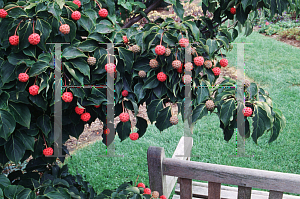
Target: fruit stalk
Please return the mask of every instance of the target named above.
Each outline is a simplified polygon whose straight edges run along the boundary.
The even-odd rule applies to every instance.
[[[136,186],[137,181],[139,177],[139,174],[136,180],[135,185]]]
[[[47,144],[45,140],[44,134],[42,134],[43,136],[44,141],[46,146],[46,149],[47,147],[48,149]]]
[[[74,11],[68,6],[64,5],[64,6],[72,11],[73,14]]]
[[[16,35],[17,30],[19,26],[23,20],[23,18],[19,23],[15,31],[15,34],[13,35]]]
[[[100,10],[101,8],[101,7],[99,3],[95,0],[94,0],[99,7]]]
[[[164,31],[163,32],[161,36],[160,44],[161,46],[162,42]]]
[[[34,28],[34,20],[33,23],[33,33],[35,33]]]
[[[18,7],[23,8],[22,6],[16,6],[11,8],[10,8],[7,10],[5,11],[8,12],[10,10]]]

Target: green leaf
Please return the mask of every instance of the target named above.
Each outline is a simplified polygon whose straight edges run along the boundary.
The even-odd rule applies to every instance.
[[[46,137],[48,137],[48,134],[51,130],[51,123],[50,123],[51,121],[49,116],[44,114],[45,115],[40,116],[37,118],[37,122],[36,122],[38,127],[40,128]]]
[[[231,99],[226,100],[221,106],[220,115],[220,119],[223,123],[226,127],[227,126],[234,111],[236,107],[235,102],[235,100],[231,98]]]
[[[25,153],[25,147],[21,139],[13,135],[12,135],[10,140],[4,145],[5,151],[6,154],[9,159],[10,160],[14,162],[14,163],[18,163],[23,157]]]
[[[49,37],[52,30],[52,28],[50,24],[42,19],[38,19],[36,20],[35,29],[36,29],[40,31],[40,41],[38,45],[38,47],[39,47],[45,51],[47,51],[46,46],[46,42]]]
[[[85,54],[75,47],[71,46],[68,47],[63,50],[62,57],[66,58],[68,60],[77,58],[82,57],[88,57]]]
[[[59,5],[60,9],[63,9],[63,7],[65,4],[65,0],[56,0],[56,3]]]
[[[69,187],[69,184],[66,180],[58,178],[56,179],[54,179],[53,182],[53,186],[58,185],[62,185],[68,187]]]
[[[79,71],[90,79],[90,68],[86,61],[85,60],[81,58],[76,58],[78,59],[73,59],[71,62],[75,68],[79,70]]]
[[[24,191],[24,187],[19,185],[11,185],[7,186],[4,190],[4,195],[9,199],[15,199],[16,195],[22,191],[23,189]]]
[[[82,85],[84,85],[84,75],[82,74],[77,70],[75,70],[72,64],[68,62],[63,62],[64,65],[71,75]]]
[[[14,73],[16,67],[8,62],[7,61],[2,65],[1,70],[1,76],[0,74],[2,81],[2,83],[5,84],[16,79],[15,71]]]
[[[180,1],[181,0],[176,0],[176,4],[173,4],[173,8],[178,17],[183,21],[183,17],[184,11],[183,6]]]
[[[5,138],[3,139],[8,140],[9,136],[14,132],[16,126],[16,122],[12,114],[9,112],[5,110],[1,110],[0,108],[0,137]]]
[[[2,109],[7,110],[8,106],[8,100],[10,97],[10,95],[6,92],[5,91],[1,93],[0,96],[0,110]]]
[[[125,69],[127,72],[131,73],[132,68],[134,60],[134,57],[132,52],[122,47],[119,47],[118,50],[120,58],[121,59],[124,61]]]
[[[167,32],[163,34],[163,41],[169,45],[169,46],[174,47],[178,41],[177,37],[174,36],[169,33],[167,33]]]
[[[17,7],[7,12],[9,14],[7,15],[13,18],[27,17],[27,13],[21,8],[19,7]]]
[[[253,113],[254,115],[252,119],[253,119],[253,130],[252,137],[253,141],[257,144],[257,139],[262,136],[265,131],[266,130],[270,128],[271,128],[271,123],[270,119],[267,115],[266,111],[259,106],[254,106],[254,111]]]
[[[157,75],[155,74],[152,75],[154,76],[148,77],[148,78],[145,82],[143,88],[146,89],[151,89],[156,88],[159,84],[159,80],[158,82]]]
[[[105,34],[113,32],[115,29],[112,27],[108,25],[101,24],[97,24],[96,27],[96,29],[94,31],[98,33]]]
[[[200,87],[198,87],[197,92],[197,103],[199,104],[201,103],[209,97],[209,91],[207,87],[205,86],[207,86],[203,81]]]
[[[192,123],[194,123],[198,120],[199,120],[203,117],[207,115],[208,113],[207,109],[204,103],[200,103],[202,104],[197,105],[193,111],[192,114]]]
[[[131,125],[130,121],[126,121],[128,122],[123,123],[125,122],[119,122],[116,128],[116,130],[120,139],[121,139],[121,142],[127,138],[129,137],[131,130]]]
[[[29,46],[29,47],[23,50],[23,53],[28,56],[30,56],[36,58],[36,46]]]
[[[159,111],[163,109],[163,100],[161,99],[155,99],[157,100],[152,100],[150,104],[147,107],[147,113],[148,117],[152,124],[155,120],[156,121],[158,120],[156,119],[159,112]]]
[[[185,21],[184,24],[186,24],[190,29],[195,39],[195,41],[199,41],[200,35],[200,31],[198,27],[197,27],[195,22],[193,21]]]
[[[171,106],[165,108],[164,109],[159,111],[157,116],[155,126],[161,131],[162,131],[168,128],[173,125],[169,122],[171,115],[172,117],[171,110]]]
[[[26,150],[29,150],[34,151],[34,147],[35,141],[34,137],[30,136],[25,133],[23,133],[18,130],[16,134],[14,135],[17,137],[21,140],[22,140],[22,141],[24,145]]]
[[[20,192],[17,194],[16,199],[35,199],[36,197],[36,196],[35,192],[28,188],[23,189],[21,192]]]
[[[85,52],[92,52],[96,50],[98,46],[98,42],[94,40],[88,39],[79,44],[78,48]]]
[[[33,64],[28,73],[28,74],[30,77],[34,77],[41,74],[42,73],[46,71],[49,66],[47,63],[39,61],[37,61],[37,62]]]
[[[136,127],[138,128],[138,132],[137,133],[139,134],[139,138],[143,136],[145,133],[147,129],[148,124],[146,120],[144,118],[137,116],[136,119],[137,117],[137,122]]]
[[[218,48],[218,44],[216,40],[208,39],[206,42],[206,44],[209,48],[209,54],[212,55]]]
[[[24,104],[25,105],[19,104],[15,104],[17,103],[10,102],[9,105],[10,112],[14,117],[17,123],[28,128],[30,128],[31,114],[28,107]]]
[[[256,84],[255,83],[251,83],[249,87],[247,89],[250,94],[250,97],[253,101],[254,99],[254,98],[258,93],[258,88]]]
[[[92,20],[88,17],[84,15],[81,15],[81,17],[78,21],[81,26],[87,31],[89,32],[89,33],[93,31],[95,27],[94,28],[94,24]]]
[[[137,101],[138,103],[145,97],[146,93],[145,89],[143,89],[143,84],[141,83],[137,83],[134,87],[134,93],[136,94],[138,101]]]
[[[45,96],[41,95],[38,95],[34,96],[30,95],[29,98],[34,104],[46,111],[48,107],[48,103],[46,99],[45,100]]]
[[[48,9],[47,9],[49,13],[53,14],[54,17],[59,21],[60,21],[60,17],[62,13],[62,9],[60,9],[60,6],[56,3],[58,2],[52,2],[48,3]]]
[[[245,12],[241,5],[238,5],[236,9],[236,17],[239,22],[243,25],[244,25],[245,21],[246,21],[248,16]]]
[[[9,178],[8,178],[3,174],[1,174],[0,177],[0,188],[4,190],[4,188],[10,185],[11,185]]]

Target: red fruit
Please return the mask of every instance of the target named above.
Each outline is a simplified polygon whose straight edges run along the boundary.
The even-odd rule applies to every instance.
[[[127,90],[123,90],[122,93],[123,98],[124,97],[128,96],[128,91]]]
[[[105,70],[109,73],[111,73],[116,72],[116,68],[115,64],[111,63],[109,63],[105,65]]]
[[[94,105],[94,107],[99,108],[101,106],[99,105]]]
[[[144,190],[144,194],[149,194],[150,195],[151,194],[151,190],[149,188],[145,188]]]
[[[19,81],[22,82],[27,82],[29,78],[29,75],[25,73],[20,73],[18,76]]]
[[[228,60],[224,58],[220,60],[220,64],[222,67],[226,67],[228,64]]]
[[[40,41],[40,36],[36,33],[32,33],[28,38],[29,43],[33,45],[37,45]]]
[[[129,121],[130,117],[128,113],[122,113],[119,115],[120,121],[121,121],[125,123],[125,122]]]
[[[215,76],[216,76],[220,75],[221,69],[218,67],[216,67],[212,69],[213,72]]]
[[[38,94],[39,86],[35,85],[33,85],[29,87],[29,93],[34,96]]]
[[[11,36],[9,38],[9,43],[14,46],[17,46],[19,43],[19,36],[15,35]]]
[[[179,45],[182,47],[187,47],[189,43],[189,40],[185,38],[181,38],[179,41]]]
[[[181,67],[177,69],[178,74],[179,73],[183,73],[183,72],[182,68],[183,64],[181,64]]]
[[[243,112],[244,116],[248,117],[251,116],[253,111],[252,110],[250,107],[245,107],[243,110]]]
[[[127,36],[123,36],[123,39],[124,43],[128,43],[128,39]]]
[[[81,18],[81,13],[78,11],[74,11],[71,15],[71,17],[72,19],[77,21],[78,20]]]
[[[64,92],[62,96],[63,101],[67,102],[71,102],[73,99],[73,94],[70,92]]]
[[[70,26],[67,24],[62,24],[59,29],[59,31],[63,34],[69,34],[70,30]]]
[[[53,149],[51,147],[47,147],[49,148],[45,148],[43,151],[43,153],[45,156],[49,156],[53,155]]]
[[[139,134],[137,133],[131,133],[130,135],[130,139],[134,141],[138,139],[139,138]]]
[[[4,9],[0,9],[0,16],[1,18],[5,18],[8,14]]]
[[[81,6],[81,2],[78,0],[74,0],[73,3],[77,5],[78,5],[79,9]]]
[[[196,66],[202,66],[204,62],[204,58],[201,56],[196,57],[194,58],[194,62]]]
[[[85,122],[89,121],[91,117],[90,113],[83,113],[81,116],[81,120],[83,120]]]
[[[108,12],[105,8],[101,8],[103,9],[100,9],[98,13],[100,17],[104,18],[107,17],[108,13]]]
[[[167,199],[166,196],[162,195],[161,197],[160,195],[160,199]]]
[[[84,110],[83,108],[79,108],[78,106],[76,107],[75,108],[75,112],[80,115],[83,114]]]
[[[110,130],[108,129],[106,129],[102,132],[107,135],[110,133]]]
[[[144,183],[140,183],[136,186],[138,187],[142,187],[145,188],[145,184]]]
[[[165,47],[161,45],[157,45],[155,48],[155,53],[158,55],[164,55],[165,51],[166,51]]]
[[[182,64],[180,60],[175,60],[172,62],[172,67],[175,69],[181,68],[179,67],[182,66]]]
[[[162,72],[161,72],[157,74],[157,79],[162,82],[163,82],[167,79],[167,75]]]
[[[230,13],[234,15],[235,13],[236,15],[236,10],[233,6],[230,10]]]
[[[184,68],[188,71],[194,70],[193,69],[193,64],[191,62],[187,62],[186,64],[185,62]]]

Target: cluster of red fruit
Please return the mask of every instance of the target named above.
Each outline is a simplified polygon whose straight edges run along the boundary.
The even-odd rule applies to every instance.
[[[144,188],[144,194],[151,195],[151,191],[152,193],[152,199],[153,198],[158,198],[158,197],[161,199],[166,199],[166,196],[162,195],[159,197],[159,193],[158,191],[153,191],[153,192],[150,190],[152,189],[146,188],[146,187],[144,183],[140,183],[136,186],[139,187]]]
[[[81,108],[77,106],[76,108],[75,106],[75,112],[79,115],[81,115],[81,117],[80,117],[82,121],[86,122],[90,120],[91,116],[90,113],[86,113],[88,112],[84,113],[84,110],[86,109],[82,108]]]
[[[102,9],[98,3],[97,4],[99,5],[100,9],[98,12],[99,16],[102,18],[106,18],[108,14],[108,13],[107,9],[103,8]],[[74,11],[73,13],[72,11],[71,18],[76,21],[80,19],[81,17],[81,13],[78,11]],[[78,7],[79,9],[81,6],[81,2],[78,0],[74,0],[73,3],[79,6]]]

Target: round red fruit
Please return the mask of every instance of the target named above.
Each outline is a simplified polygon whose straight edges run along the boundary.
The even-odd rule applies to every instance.
[[[108,12],[105,8],[101,8],[103,9],[100,9],[98,13],[100,17],[104,18],[107,17],[108,13]]]
[[[91,117],[90,113],[83,113],[81,116],[81,120],[85,122],[89,121]]]
[[[252,110],[250,107],[245,107],[243,110],[243,112],[244,116],[249,117],[251,116],[253,111]]]
[[[182,47],[187,47],[189,43],[189,40],[185,38],[181,38],[179,41],[179,45]]]
[[[130,135],[130,139],[134,141],[138,139],[139,138],[139,134],[137,133],[131,133]]]
[[[128,91],[127,90],[123,90],[122,93],[123,98],[124,97],[128,96]]]
[[[67,102],[71,102],[73,100],[73,96],[72,92],[64,92],[62,96],[63,101]]]
[[[128,43],[128,39],[127,36],[123,36],[123,39],[124,43],[128,44],[126,43]]]
[[[84,110],[84,108],[79,108],[78,106],[76,107],[75,108],[75,112],[79,115],[83,114]]]
[[[110,129],[106,128],[108,129],[104,129],[103,132],[104,134],[108,135],[110,133]]]
[[[155,48],[155,53],[158,55],[164,55],[166,50],[164,46],[160,45],[157,45]]]
[[[11,36],[9,38],[9,43],[14,46],[17,46],[19,43],[19,36],[15,35]]]
[[[222,67],[226,67],[228,64],[228,60],[224,58],[220,60],[220,64]]]
[[[116,68],[115,64],[111,63],[109,63],[105,65],[105,69],[108,73],[112,73],[116,72]]]
[[[33,85],[29,87],[29,93],[34,96],[37,95],[38,95],[39,86],[35,85]]]
[[[236,10],[233,6],[230,10],[230,13],[234,15],[235,13],[236,15]]]
[[[59,29],[59,31],[63,34],[69,34],[70,30],[70,26],[67,24],[62,24]]]
[[[136,186],[139,187],[145,188],[145,184],[144,183],[140,183]]]
[[[99,105],[94,105],[94,107],[99,108],[101,106]]]
[[[220,75],[221,69],[218,67],[216,67],[212,69],[213,72],[215,76],[216,76]]]
[[[151,190],[149,188],[145,188],[144,190],[144,194],[148,194],[151,195]]]
[[[43,153],[45,156],[49,156],[53,155],[53,149],[51,147],[47,147],[49,148],[45,148],[43,151]]]
[[[20,73],[18,76],[19,81],[22,82],[27,82],[29,78],[29,75],[25,73]]]
[[[122,113],[119,115],[120,121],[125,123],[125,122],[129,121],[130,117],[128,113]]]
[[[166,196],[162,195],[161,194],[160,199],[167,199]]]
[[[29,43],[33,45],[37,45],[40,41],[40,35],[39,35],[36,33],[32,33],[28,38]]]
[[[78,5],[79,9],[81,6],[81,2],[78,0],[74,0],[73,3],[77,5]]]
[[[196,57],[194,58],[194,62],[196,66],[202,66],[204,63],[204,58],[201,56]]]
[[[161,72],[157,74],[157,78],[160,82],[164,82],[167,78],[167,75],[162,72]]]
[[[81,17],[81,13],[79,11],[75,11],[71,14],[71,18],[76,21],[80,19]]]
[[[5,18],[8,14],[4,9],[0,9],[0,16],[1,18]]]

